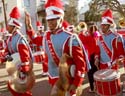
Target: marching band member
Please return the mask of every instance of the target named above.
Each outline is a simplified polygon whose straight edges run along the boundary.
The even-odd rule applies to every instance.
[[[0,34],[0,64],[4,63],[5,51],[5,45],[6,47],[5,41],[3,37],[4,37],[4,30],[1,29]]]
[[[43,77],[48,75],[48,59],[46,54],[43,49],[43,45],[41,46],[37,46],[36,44],[36,51],[34,52],[40,52],[41,57],[42,59],[41,58],[42,68],[43,68],[42,71],[42,75]],[[38,32],[37,31],[37,36],[43,36],[45,31],[44,32],[44,27],[40,21],[36,21],[38,22],[36,23]]]
[[[90,25],[89,28],[85,22],[80,22],[79,27],[77,25],[78,30],[79,28],[80,33],[78,34],[80,39],[82,42],[82,43],[85,47],[88,53],[89,59],[91,65],[91,69],[87,72],[88,76],[88,78],[90,86],[89,92],[94,92],[94,80],[93,76],[94,74],[97,70],[97,65],[96,67],[94,63],[95,59],[94,61],[95,53],[96,55],[98,51],[98,47],[96,43],[97,35],[96,37],[95,33],[97,30],[94,25]]]
[[[70,25],[65,19],[64,21],[63,19],[62,26],[64,29],[65,30],[72,33],[74,32],[74,25]]]
[[[65,20],[63,20],[62,25],[62,26],[66,31],[69,25],[70,27],[70,24]]]
[[[67,31],[63,30],[62,25],[64,14],[63,6],[60,0],[48,0],[45,6],[47,15],[46,18],[48,25],[49,30],[46,32],[45,33],[43,38],[33,37],[34,36],[34,32],[32,28],[31,23],[30,17],[27,13],[26,16],[26,17],[27,33],[32,39],[34,43],[38,44],[38,45],[43,43],[43,45],[44,49],[47,54],[48,58],[48,66],[49,82],[52,86],[51,96],[55,93],[57,93],[58,88],[56,84],[56,83],[59,78],[59,64],[61,56],[65,53],[72,57],[67,60],[67,62],[69,65],[70,66],[75,65],[74,74],[75,75],[71,78],[70,76],[69,79],[70,86],[67,91],[71,94],[69,95],[72,96],[76,95],[76,89],[83,83],[84,77],[86,70],[86,57],[83,51],[78,42],[77,37],[72,38],[72,43],[70,43],[70,38],[72,37],[72,33]],[[53,95],[55,96],[57,96],[57,95]]]
[[[5,59],[8,61],[12,61],[14,59],[10,56],[16,53],[17,52],[19,53],[19,57],[17,58],[20,58],[21,62],[20,66],[16,67],[19,68],[16,70],[19,70],[23,75],[21,76],[20,74],[19,78],[22,80],[24,79],[26,75],[25,74],[27,74],[27,75],[31,73],[29,72],[31,72],[33,67],[32,62],[32,55],[31,50],[26,39],[20,31],[20,29],[22,25],[18,19],[20,18],[20,12],[18,8],[19,7],[14,7],[11,12],[10,15],[10,20],[8,22],[8,30],[9,34],[11,34],[7,40],[7,46],[5,52],[9,53],[8,54]],[[30,90],[27,91],[23,93],[16,92],[16,91],[12,89],[11,85],[12,83],[10,79],[8,83],[8,88],[10,92],[11,92],[13,96],[32,96],[32,94]]]
[[[112,14],[112,11],[109,9],[108,9],[102,14],[102,18],[101,27],[102,35],[100,37],[98,41],[98,44],[100,52],[98,55],[97,54],[95,59],[96,59],[95,65],[96,64],[98,65],[99,64],[100,69],[112,68],[113,69],[118,69],[119,64],[118,63],[119,61],[123,61],[125,54],[123,43],[123,39],[122,36],[117,33],[110,30],[111,26],[113,26],[114,22]],[[100,65],[99,63],[100,60]]]
[[[38,21],[36,22],[37,30],[38,30],[37,35],[42,35],[43,37],[44,33],[44,27],[40,21]]]

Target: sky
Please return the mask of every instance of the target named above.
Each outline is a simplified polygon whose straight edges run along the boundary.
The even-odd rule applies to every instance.
[[[84,6],[88,6],[88,3],[92,0],[79,0],[79,5],[78,3],[79,6],[78,7],[79,9]]]
[[[92,1],[90,0],[79,0],[79,5],[78,3],[79,6],[78,7],[79,11],[81,9],[80,13],[83,13],[87,11],[88,9],[89,11],[89,8],[88,3]]]
[[[125,0],[117,0],[121,2],[119,3],[125,4]]]
[[[79,7],[80,9],[82,5],[83,6],[87,4],[93,0],[79,0]],[[125,4],[125,0],[117,0],[121,2],[119,3]]]
[[[79,0],[79,6],[78,6],[79,11],[81,9],[80,13],[85,13],[87,10],[89,10],[89,7],[88,4],[89,2],[91,2],[92,0]],[[118,0],[121,4],[125,4],[125,0]],[[82,8],[82,9],[81,8]]]

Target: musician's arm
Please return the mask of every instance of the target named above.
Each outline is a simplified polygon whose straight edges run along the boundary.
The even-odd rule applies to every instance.
[[[33,42],[31,43],[38,45],[36,46],[41,46],[42,44],[43,36],[37,36],[35,32],[33,31],[35,30],[27,30],[26,33],[31,41]]]
[[[10,61],[12,60],[11,54],[9,54],[9,51],[7,46],[6,46],[3,51],[4,51],[2,55],[1,53],[1,58],[0,63],[3,64],[5,63],[3,62]]]
[[[75,72],[73,82],[69,89],[70,92],[75,92],[78,86],[82,85],[84,79],[85,71],[86,73],[86,68],[85,57],[81,48],[78,43],[77,41],[77,44],[72,46],[72,58],[73,62],[71,63],[75,64],[76,69]],[[70,49],[68,44],[66,47],[65,45],[65,51],[63,51],[70,55],[69,53]]]
[[[38,46],[41,46],[42,45],[42,41],[43,37],[41,36],[37,36],[36,32],[35,32],[31,23],[31,18],[28,12],[25,12],[25,19],[26,29],[26,33],[28,37],[32,42]]]
[[[124,46],[123,37],[120,37],[119,35],[119,37],[113,40],[113,44],[112,47],[113,45],[114,57],[114,61],[116,64],[125,64],[124,61],[125,57],[125,53]],[[125,66],[125,65],[124,65],[124,66]]]
[[[24,42],[26,41],[21,40],[23,41],[19,43],[18,46],[18,51],[20,56],[21,62],[21,68],[20,66],[19,70],[25,72],[30,72],[31,71],[33,66],[32,65],[33,62],[32,61],[31,53],[29,49],[29,45],[28,47],[26,43]]]
[[[94,58],[94,62],[95,66],[99,69],[100,59],[100,49],[98,45],[98,43],[96,43],[95,52]]]

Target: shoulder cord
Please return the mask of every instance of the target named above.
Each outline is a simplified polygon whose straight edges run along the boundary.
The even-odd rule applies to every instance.
[[[19,35],[20,36],[17,42],[17,45],[16,46],[17,46],[17,50],[18,50],[18,45],[20,40],[23,38],[27,46],[27,45],[30,52],[31,61],[33,62],[33,55],[31,54],[33,52],[31,51],[29,44],[27,42],[22,34]],[[21,36],[20,35],[21,35]]]
[[[80,46],[83,50],[83,52],[85,56],[85,60],[87,64],[87,70],[90,70],[91,68],[90,61],[89,63],[88,55],[81,41],[77,35],[78,34],[73,34],[72,36],[71,34],[70,41],[70,56],[73,57],[72,54],[72,43],[75,36]]]
[[[43,35],[43,40],[42,41],[43,47],[43,51],[46,52],[45,47],[45,38],[47,33],[46,31]]]

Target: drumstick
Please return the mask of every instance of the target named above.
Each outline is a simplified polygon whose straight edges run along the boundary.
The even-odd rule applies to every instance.
[[[125,58],[120,58],[119,61],[119,63],[123,63],[125,59]]]
[[[112,65],[107,68],[111,69],[115,64],[122,64],[125,59],[125,58],[120,58],[115,60],[110,64]]]
[[[99,60],[100,59],[96,58],[94,63],[97,68],[98,71],[99,69]]]

